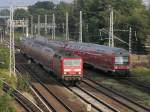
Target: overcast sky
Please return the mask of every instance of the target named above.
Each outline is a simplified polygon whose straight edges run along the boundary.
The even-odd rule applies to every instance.
[[[0,0],[0,7],[5,6],[10,6],[12,4],[16,5],[20,5],[24,6],[27,5],[31,5],[37,2],[38,1],[53,1],[57,3],[57,2],[61,1],[65,1],[70,2],[74,0]],[[150,3],[150,0],[143,0],[144,2],[148,4],[149,1]]]
[[[23,6],[27,5],[31,5],[37,2],[38,1],[55,1],[53,2],[58,3],[60,1],[65,1],[70,2],[74,0],[0,0],[0,7],[5,6],[10,6],[11,4],[15,5],[19,5]]]

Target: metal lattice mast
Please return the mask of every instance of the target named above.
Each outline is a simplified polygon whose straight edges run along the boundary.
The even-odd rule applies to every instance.
[[[38,26],[34,25],[34,34],[38,33],[37,32],[37,27]]]
[[[38,35],[40,35],[40,15],[38,15]]]
[[[55,20],[55,14],[53,14],[52,25],[52,39],[55,39],[55,25],[56,27]]]
[[[47,15],[45,15],[45,35],[47,35]]]
[[[114,31],[113,28],[114,30],[113,24],[114,26],[113,20],[114,22],[113,15],[114,17],[113,8],[110,8],[110,22],[109,35],[109,46],[114,47]]]
[[[15,41],[14,37],[15,37],[14,33],[15,29],[14,22],[13,22],[12,26],[13,24],[12,29],[13,29],[12,32],[12,62],[13,74],[15,77],[15,43],[14,39]],[[12,10],[12,22],[14,20],[13,17],[14,10]]]
[[[23,34],[25,37],[25,26],[23,26]],[[25,21],[24,17],[23,20],[24,21]]]
[[[111,15],[112,21],[111,26],[111,30],[112,42],[112,47],[114,47],[114,13],[112,8]]]
[[[132,53],[132,47],[131,49],[132,45],[132,41],[131,43],[132,35],[132,28],[130,26],[129,31],[129,53]]]
[[[66,14],[66,40],[69,40],[69,34],[68,21],[68,11]]]
[[[26,26],[26,37],[30,36],[29,35],[29,27],[28,29],[29,20],[27,18],[25,22]]]
[[[9,34],[10,32],[9,37],[10,35],[9,40],[9,53],[10,51],[9,57],[9,74],[11,78],[12,74],[12,66],[11,65],[12,61],[12,57],[10,56],[12,56],[12,52],[11,51],[12,51],[11,47],[12,45],[12,41],[11,43],[12,39],[11,41],[12,35],[12,6],[10,9],[10,13],[9,26],[10,30],[9,28]]]
[[[33,16],[31,14],[31,36],[33,36]]]
[[[80,25],[79,32],[80,30],[79,35],[79,40],[82,44],[82,11],[80,11]]]
[[[0,43],[4,42],[3,41],[3,38],[2,31],[0,31],[0,36],[1,40],[0,38]]]
[[[10,10],[10,45],[9,43],[10,49],[10,62],[9,66],[10,70],[10,76],[12,76],[12,73],[15,77],[15,53],[14,40],[14,27],[13,14],[13,7],[11,7]]]

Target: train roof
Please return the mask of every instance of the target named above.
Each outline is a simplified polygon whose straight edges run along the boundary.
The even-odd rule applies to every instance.
[[[98,52],[106,52],[113,53],[117,54],[121,52],[128,54],[128,51],[122,48],[112,47],[102,45],[90,43],[86,43],[74,42],[68,42],[69,44],[68,48],[70,46],[79,46],[80,49],[82,49],[82,46],[84,50],[84,47],[88,47],[90,51],[90,49],[91,49]]]
[[[77,55],[75,55],[71,53],[67,52],[66,52],[62,49],[61,48],[57,48],[57,47],[47,43],[51,42],[47,40],[49,39],[44,38],[44,40],[41,36],[41,38],[29,38],[24,40],[30,42],[35,42],[33,43],[41,45],[45,47],[47,48],[45,49],[51,49],[55,52],[54,55],[55,55],[61,58],[61,57],[70,58],[81,58]],[[56,40],[55,42],[57,42]]]
[[[58,49],[60,50],[57,50],[55,54],[61,56],[61,57],[70,58],[82,58],[80,56],[72,54],[73,53],[65,52],[64,50]]]
[[[54,47],[52,46],[59,47],[65,47],[63,46],[67,45],[67,47],[75,47],[80,50],[85,50],[89,51],[87,50],[99,52],[111,53],[120,54],[124,53],[122,54],[127,54],[128,56],[129,52],[128,51],[122,48],[112,47],[102,45],[90,43],[84,43],[69,41],[52,40],[48,40],[48,39],[41,36],[37,37],[39,38],[34,38],[32,39],[39,43],[45,45],[49,46],[50,47]]]

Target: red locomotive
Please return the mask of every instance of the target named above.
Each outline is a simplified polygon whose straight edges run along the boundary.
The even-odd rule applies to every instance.
[[[49,71],[53,71],[57,77],[57,78],[62,80],[66,82],[74,82],[72,83],[80,82],[82,80],[83,74],[83,64],[82,60],[79,56],[73,55],[70,53],[66,53],[62,50],[51,47],[46,46],[42,44],[37,43],[36,44],[34,39],[27,39],[23,41],[22,41],[20,46],[21,50],[22,53],[27,55],[29,57],[35,60],[36,62],[41,64],[45,69]]]
[[[129,63],[130,65],[129,56],[129,52],[121,48],[115,48],[101,45],[89,43],[70,42],[65,42],[53,40],[41,39],[37,39],[36,42],[39,43],[48,44],[46,45],[54,46],[58,48],[64,49],[65,51],[70,52],[79,56],[83,59],[85,64],[88,64],[94,66],[96,68],[103,70],[107,72],[123,74],[124,76],[124,74],[128,75],[129,73],[129,68],[130,70]],[[39,41],[42,40],[44,41]]]

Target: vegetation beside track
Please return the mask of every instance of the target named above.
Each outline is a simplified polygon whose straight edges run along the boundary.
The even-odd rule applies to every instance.
[[[15,108],[11,106],[11,101],[12,103],[13,99],[9,94],[2,94],[4,95],[0,95],[0,112],[16,112]]]
[[[133,98],[137,99],[137,102],[145,105],[150,106],[150,98],[149,94],[145,93],[144,93],[141,91],[129,85],[122,84],[118,81],[114,79],[107,79],[103,81],[102,80],[102,84],[104,84],[104,85],[109,87],[124,94],[125,94],[130,97]]]
[[[4,80],[8,83],[14,87],[16,86],[16,82],[14,77],[9,77],[9,68],[8,70],[9,66],[9,49],[7,48],[3,48],[5,47],[0,46],[0,60],[1,58],[0,62],[1,60],[0,69],[0,79],[3,80]],[[15,107],[14,109],[11,105],[10,107],[10,103],[11,103],[13,99],[8,93],[4,93],[2,89],[2,82],[0,82],[0,112],[15,112]]]
[[[102,73],[99,72],[101,71],[93,72],[91,70],[87,70],[86,72],[85,70],[85,74],[87,72],[89,78],[95,81],[100,83],[105,86],[111,88],[115,91],[119,92],[123,95],[124,95],[134,100],[138,103],[143,104],[149,106],[150,106],[150,97],[148,93],[144,92],[139,89],[134,87],[134,86],[128,84],[122,83],[121,82],[120,78],[124,78],[128,80],[129,79],[133,80],[140,79],[140,77],[135,76],[128,78],[130,77],[120,77],[108,76],[108,74]],[[143,70],[144,69],[145,69],[145,72],[143,74],[145,73],[145,75],[149,75],[148,69],[146,68],[144,68],[139,70],[139,75],[143,75],[141,73]],[[132,68],[132,74],[135,69],[136,73],[137,71],[136,67],[134,70]],[[144,77],[146,76],[141,76]],[[142,82],[141,84],[143,84]],[[140,71],[141,70],[141,72]]]
[[[135,67],[137,68],[133,68],[132,67],[131,72],[135,77],[136,80],[146,83],[149,83],[150,85],[150,68],[140,67]]]
[[[4,47],[0,46],[0,59],[1,65],[0,63],[0,68],[5,68],[6,70],[9,66],[9,49]]]
[[[1,61],[0,68],[0,79],[7,82],[10,85],[14,88],[19,88],[21,90],[26,91],[30,90],[28,88],[28,86],[26,79],[28,78],[21,77],[23,78],[19,78],[17,81],[17,78],[12,75],[10,78],[9,71],[9,49],[2,46],[0,46],[0,63]],[[19,105],[14,103],[15,102],[13,98],[8,94],[10,93],[7,93],[3,92],[2,87],[2,83],[0,80],[0,112],[15,112],[17,111],[19,107],[16,105]],[[13,107],[12,105],[13,104]]]

